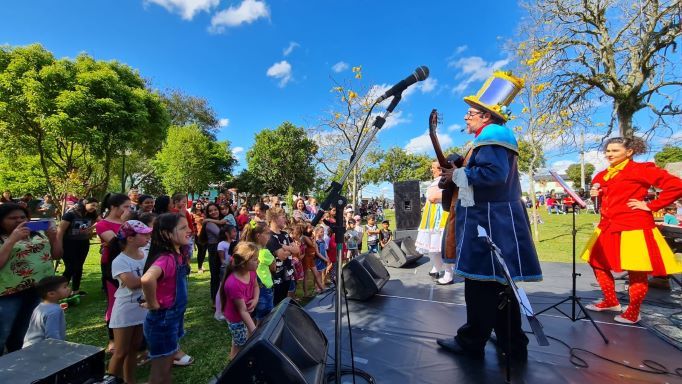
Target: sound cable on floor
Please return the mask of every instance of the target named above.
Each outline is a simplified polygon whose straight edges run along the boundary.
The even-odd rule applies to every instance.
[[[567,348],[570,356],[569,361],[575,366],[581,368],[589,368],[589,365],[586,360],[576,354],[576,352],[583,352],[592,355],[592,356],[619,366],[645,373],[661,375],[667,375],[676,376],[682,378],[682,367],[679,367],[671,371],[662,364],[654,360],[646,359],[641,361],[641,365],[650,369],[640,368],[608,358],[586,349],[574,347],[560,339],[546,334],[547,338],[558,342]],[[525,331],[525,333],[532,334],[532,332]]]

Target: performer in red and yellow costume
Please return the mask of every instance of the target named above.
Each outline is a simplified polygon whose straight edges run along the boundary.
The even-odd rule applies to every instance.
[[[645,151],[645,144],[641,139],[619,138],[611,138],[606,142],[605,155],[610,165],[607,169],[597,174],[592,181],[591,196],[599,198],[601,209],[601,220],[593,235],[582,254],[582,258],[589,262],[593,269],[598,282],[604,294],[604,299],[600,302],[586,306],[588,310],[621,312],[622,308],[616,296],[614,279],[611,272],[628,271],[630,282],[629,287],[630,303],[626,310],[615,317],[614,321],[630,324],[637,323],[640,319],[640,306],[648,290],[647,274],[662,276],[682,272],[682,260],[673,253],[655,225],[652,213],[674,202],[682,196],[682,180],[657,167],[652,162],[640,163],[633,161],[632,157]],[[661,189],[659,197],[648,203],[644,201],[651,186]]]

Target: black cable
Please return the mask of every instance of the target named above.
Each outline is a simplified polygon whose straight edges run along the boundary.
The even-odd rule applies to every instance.
[[[353,345],[352,332],[349,313],[349,309],[347,296],[347,292],[345,288],[345,280],[342,273],[341,280],[343,288],[344,286],[343,292],[344,300],[346,308],[347,321],[349,337],[350,348],[351,360],[351,367],[353,374],[353,384],[355,384],[355,373],[354,356]]]
[[[649,369],[640,368],[619,362],[608,358],[583,348],[572,347],[567,343],[560,339],[552,336],[546,335],[547,338],[558,342],[567,348],[570,356],[569,361],[575,366],[581,368],[589,368],[589,365],[586,360],[579,356],[578,356],[576,352],[581,352],[589,354],[595,357],[619,366],[645,373],[663,375],[670,375],[680,377],[682,378],[682,367],[677,368],[673,371],[671,371],[662,364],[650,359],[642,360],[641,364]],[[525,331],[525,333],[532,334],[532,332]]]

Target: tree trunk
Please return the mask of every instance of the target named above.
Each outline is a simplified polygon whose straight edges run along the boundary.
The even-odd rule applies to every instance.
[[[633,137],[634,133],[634,129],[632,123],[633,116],[635,111],[633,107],[627,102],[614,102],[614,107],[618,121],[619,128],[619,132],[621,137]]]

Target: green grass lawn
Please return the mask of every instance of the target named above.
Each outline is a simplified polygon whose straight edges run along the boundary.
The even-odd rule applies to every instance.
[[[212,376],[217,374],[226,366],[231,338],[226,325],[213,319],[213,312],[209,299],[210,273],[197,274],[196,260],[192,265],[193,272],[190,276],[189,295],[189,303],[185,318],[186,335],[181,342],[182,349],[196,359],[192,366],[174,368],[173,374],[176,383],[206,383]],[[93,246],[86,262],[82,288],[89,293],[78,306],[72,306],[66,311],[67,325],[67,341],[99,346],[104,348],[107,344],[107,333],[104,321],[105,299],[100,289],[100,272],[98,246]],[[544,223],[539,226],[539,239],[535,242],[541,261],[571,262],[571,215],[549,215],[543,209],[540,213]],[[592,214],[582,214],[577,216],[577,250],[580,251],[592,232],[599,216]],[[139,369],[138,378],[140,382],[148,381],[149,365]],[[391,229],[395,228],[394,211],[386,210],[385,215],[390,222]],[[300,285],[299,297],[303,296]],[[206,261],[205,268],[209,268]]]

